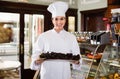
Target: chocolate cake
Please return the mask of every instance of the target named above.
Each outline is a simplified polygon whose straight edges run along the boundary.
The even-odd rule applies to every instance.
[[[80,58],[79,54],[75,55],[74,55],[71,53],[65,53],[67,54],[61,53],[52,52],[48,52],[46,53],[42,53],[40,56],[40,58],[51,59],[60,59],[73,60],[79,60]]]

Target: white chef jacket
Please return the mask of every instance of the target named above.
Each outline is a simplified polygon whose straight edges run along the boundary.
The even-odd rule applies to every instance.
[[[36,65],[34,62],[39,55],[43,52],[48,52],[46,51],[50,52],[63,53],[72,53],[74,55],[80,54],[80,51],[79,46],[77,42],[76,37],[70,33],[64,30],[63,30],[58,33],[53,29],[51,30],[50,30],[41,34],[38,38],[38,40],[37,40],[33,49],[34,51],[32,55],[32,58],[31,69],[35,69],[35,70],[39,68],[40,66],[40,65]],[[41,64],[41,69],[40,73],[41,79],[70,79],[71,74],[70,67],[70,62],[62,60],[46,60]]]

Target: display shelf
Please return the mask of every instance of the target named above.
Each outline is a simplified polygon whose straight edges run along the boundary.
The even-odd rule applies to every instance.
[[[120,64],[112,63],[108,64],[112,66],[120,67]]]
[[[91,52],[95,51],[95,50],[98,45],[87,43],[79,43],[80,48],[83,49],[87,50],[88,51],[93,51]]]

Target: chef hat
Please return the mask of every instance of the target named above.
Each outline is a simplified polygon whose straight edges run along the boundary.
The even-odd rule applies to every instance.
[[[52,14],[52,17],[60,16],[64,16],[65,18],[65,14],[68,9],[68,4],[66,2],[58,1],[56,2],[55,2],[49,5],[50,6],[46,9]]]

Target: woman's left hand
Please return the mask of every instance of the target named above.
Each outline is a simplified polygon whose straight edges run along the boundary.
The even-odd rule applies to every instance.
[[[72,60],[70,61],[74,64],[79,64],[80,63],[79,60]]]

